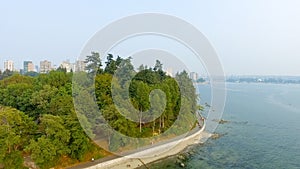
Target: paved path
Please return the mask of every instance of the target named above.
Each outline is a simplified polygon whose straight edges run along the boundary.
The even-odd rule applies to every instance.
[[[197,127],[190,131],[189,134],[183,137],[179,136],[169,140],[160,142],[156,144],[148,146],[132,151],[124,153],[120,156],[115,155],[102,158],[93,162],[89,162],[72,167],[69,167],[69,169],[80,169],[84,168],[89,169],[100,169],[104,168],[115,169],[113,168],[119,169],[126,168],[126,169],[139,167],[144,165],[161,159],[170,156],[177,154],[188,146],[197,143],[205,141],[211,135],[204,131],[205,126],[201,129]],[[137,158],[142,157],[144,158]]]

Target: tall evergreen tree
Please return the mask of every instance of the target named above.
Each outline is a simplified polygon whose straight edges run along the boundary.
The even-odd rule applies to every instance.
[[[100,54],[96,52],[91,52],[91,55],[87,56],[84,62],[85,63],[87,64],[85,68],[89,74],[93,74],[93,75],[102,73],[103,71],[101,67],[102,67],[102,63],[101,61]]]

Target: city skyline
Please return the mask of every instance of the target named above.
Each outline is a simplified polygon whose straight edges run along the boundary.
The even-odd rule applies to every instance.
[[[69,59],[66,60],[57,65],[56,64],[52,64],[52,62],[48,60],[42,60],[37,64],[36,64],[31,60],[27,60],[19,61],[19,64],[22,64],[22,67],[16,67],[14,66],[16,62],[12,60],[5,60],[3,63],[3,67],[1,68],[0,66],[0,71],[2,71],[2,72],[6,70],[20,72],[21,74],[25,74],[29,72],[48,73],[49,71],[57,69],[58,67],[65,68],[67,72],[70,72],[71,70],[75,72],[84,71],[85,65],[84,61],[77,60],[71,63]]]
[[[39,65],[34,64],[32,61],[23,61],[23,67],[18,69],[19,68],[14,68],[14,64],[15,62],[11,60],[7,60],[3,63],[8,67],[12,67],[12,68],[7,70],[19,72],[22,74],[25,74],[29,72],[45,73],[49,73],[52,70],[54,70],[58,68],[58,67],[65,68],[67,73],[72,71],[77,72],[84,71],[85,69],[86,64],[85,62],[80,60],[76,60],[75,62],[71,63],[69,59],[68,59],[59,64],[59,66],[55,65],[52,66],[52,62],[47,60],[43,60],[39,62]],[[194,81],[196,81],[200,78],[205,76],[200,74],[196,72],[188,72],[190,78]],[[174,77],[177,72],[173,72],[173,68],[171,67],[170,67],[163,68],[167,75]],[[4,69],[0,69],[2,71],[6,71],[5,67],[4,65]],[[138,69],[137,67],[134,69]]]
[[[230,0],[225,2],[221,1],[217,2],[213,1],[192,1],[185,3],[175,0],[170,1],[168,0],[159,2],[145,1],[143,3],[111,1],[104,3],[100,1],[81,2],[67,1],[62,2],[58,1],[45,2],[29,1],[14,2],[15,0],[2,2],[0,6],[0,20],[1,24],[0,33],[1,39],[0,64],[8,59],[14,61],[31,59],[35,64],[46,58],[57,64],[67,59],[76,60],[76,59],[85,43],[99,30],[110,23],[118,19],[135,14],[149,12],[166,14],[178,17],[192,24],[203,33],[212,44],[216,50],[223,66],[225,75],[300,75],[299,66],[299,52],[298,47],[300,36],[300,14],[298,8],[300,5],[300,1],[282,1],[276,0],[268,1],[251,0],[240,2],[242,1]],[[15,67],[21,67],[21,64],[16,64]],[[68,7],[72,4],[72,9]],[[179,53],[185,57],[184,53]],[[54,8],[56,12],[52,12]],[[3,70],[3,64],[1,66]]]
[[[19,70],[24,68],[24,61],[28,61],[32,62],[36,67],[36,65],[40,66],[40,62],[43,61],[49,61],[51,62],[53,66],[60,65],[60,63],[55,63],[54,65],[52,61],[45,59],[40,60],[32,59],[17,60],[17,61],[12,59],[8,59],[4,58],[3,60],[4,60],[0,65],[0,70],[4,71],[5,70],[5,66],[4,66],[6,61],[12,61],[14,64],[14,68],[15,70]]]

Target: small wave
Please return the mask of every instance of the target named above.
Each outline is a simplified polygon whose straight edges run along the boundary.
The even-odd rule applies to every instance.
[[[231,121],[231,123],[241,125],[247,125],[248,123],[248,121]]]
[[[239,89],[230,88],[226,88],[226,91],[241,92],[243,91]]]
[[[267,102],[277,106],[285,109],[291,112],[300,113],[300,109],[296,107],[289,103],[287,104],[288,103],[284,103],[276,99],[275,99],[274,95],[272,95],[266,98]]]

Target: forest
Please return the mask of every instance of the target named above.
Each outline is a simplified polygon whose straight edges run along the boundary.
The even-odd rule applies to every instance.
[[[98,53],[92,52],[90,56],[86,56],[86,72],[67,72],[62,67],[47,74],[22,75],[8,72],[1,74],[0,89],[0,168],[28,168],[23,161],[29,158],[40,168],[50,168],[56,166],[64,167],[68,165],[90,160],[92,157],[96,159],[107,156],[108,152],[101,148],[95,140],[105,140],[109,151],[125,150],[128,145],[132,144],[130,140],[115,139],[120,136],[110,131],[114,130],[131,138],[148,138],[161,135],[170,128],[169,136],[176,136],[187,132],[196,124],[196,111],[201,110],[201,106],[197,105],[198,101],[194,86],[186,71],[179,72],[173,77],[169,76],[164,72],[162,63],[158,59],[153,67],[141,65],[136,71],[131,62],[131,58],[122,58],[117,55],[116,59],[109,53],[104,63]]]

